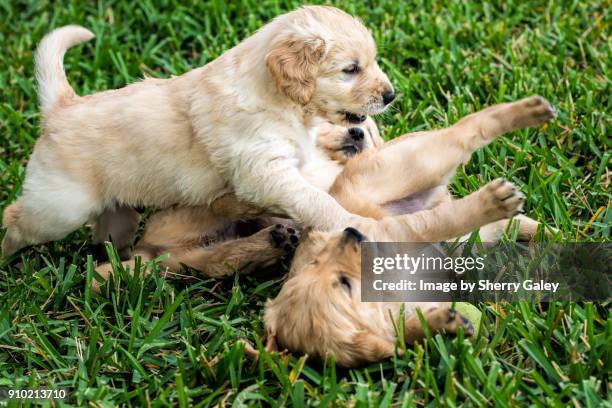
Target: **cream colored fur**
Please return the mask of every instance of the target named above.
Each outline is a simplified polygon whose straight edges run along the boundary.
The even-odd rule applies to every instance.
[[[103,213],[111,221],[116,209],[137,206],[164,208],[173,205],[190,206],[207,205],[231,190],[242,200],[293,218],[307,225],[322,229],[338,228],[356,217],[345,210],[323,190],[307,182],[299,170],[310,162],[315,151],[315,140],[307,129],[326,121],[340,123],[348,112],[356,114],[377,114],[385,108],[382,94],[392,91],[389,81],[376,63],[376,48],[370,33],[356,19],[333,7],[312,6],[279,16],[256,33],[205,66],[170,79],[145,79],[120,89],[80,97],[69,87],[62,69],[62,56],[67,48],[92,37],[90,32],[80,27],[70,26],[54,31],[44,38],[37,53],[37,65],[42,111],[42,133],[29,160],[21,197],[5,211],[4,224],[8,229],[2,247],[4,257],[25,246],[60,239],[86,222],[103,226],[99,237],[110,231],[129,233],[133,228],[116,228],[97,221]],[[357,63],[360,70],[354,74],[343,71]],[[124,244],[132,237],[114,237],[115,241]],[[137,219],[132,215],[123,215],[121,219]]]

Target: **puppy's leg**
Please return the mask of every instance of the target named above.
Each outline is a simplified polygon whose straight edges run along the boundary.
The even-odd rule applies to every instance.
[[[465,117],[450,128],[459,135],[468,150],[475,150],[486,145],[499,135],[515,130],[540,125],[554,118],[556,114],[550,103],[540,96],[532,96],[515,102],[495,105]]]
[[[406,135],[387,143],[377,150],[366,151],[347,163],[343,171],[336,179],[330,190],[330,194],[336,198],[341,204],[351,206],[350,201],[358,197],[379,204],[383,204],[396,200],[446,184],[460,164],[466,163],[475,150],[489,143],[496,137],[505,132],[546,122],[554,116],[554,111],[548,102],[541,97],[535,96],[512,103],[496,105],[465,117],[450,128]]]
[[[356,227],[363,230],[372,240],[380,239],[385,241],[408,242],[437,242],[452,239],[467,233],[486,224],[517,215],[522,208],[524,198],[515,185],[501,179],[489,183],[479,190],[461,199],[444,202],[432,209],[421,211],[413,214],[391,217],[386,217],[376,223],[368,222],[357,223]]]
[[[523,215],[518,215],[511,219],[503,219],[499,221],[485,225],[480,228],[480,238],[482,242],[498,242],[504,233],[508,231],[509,227],[513,228],[514,224],[518,224],[518,232],[517,239],[520,241],[530,241],[535,238],[538,228],[541,224],[537,221]],[[552,236],[551,232],[555,232],[554,228],[552,231],[544,231],[545,235]],[[467,236],[462,238],[467,238]]]
[[[54,185],[34,186],[26,184],[24,188],[24,194],[14,203],[5,209],[3,216],[3,226],[8,227],[2,243],[2,256],[7,257],[29,245],[34,245],[60,239],[78,228],[85,223],[93,216],[100,213],[102,205],[97,201],[95,196],[89,192],[86,187],[66,180],[58,180],[63,181],[63,185]]]
[[[426,191],[446,183],[458,165],[463,161],[467,161],[469,157],[460,141],[447,130],[443,130],[406,135],[387,143],[379,149],[366,151],[348,162],[330,189],[330,194],[344,206],[351,206],[351,201],[357,199],[381,205],[410,196],[416,193]]]
[[[175,207],[157,211],[147,220],[142,238],[137,245],[143,246],[162,248],[185,247],[191,247],[199,245],[203,242],[214,241],[221,235],[232,229],[233,221],[220,217],[213,213],[208,206],[194,206],[192,207]]]
[[[531,241],[536,235],[538,228],[541,224],[539,222],[519,213],[512,218],[503,219],[482,226],[479,231],[480,238],[482,242],[498,242],[511,225],[518,225],[518,230],[517,240],[521,241]],[[432,196],[426,209],[430,209],[442,204],[452,201],[452,197],[445,187],[440,187],[434,190],[437,194]],[[471,234],[467,234],[461,237],[460,241],[464,241],[468,239]],[[550,235],[547,231],[546,235]]]
[[[455,334],[461,326],[466,336],[470,336],[474,333],[474,329],[468,319],[465,318],[447,304],[442,304],[421,312],[432,334],[440,333]],[[408,345],[424,340],[424,334],[418,314],[416,312],[408,317],[405,322],[405,338]]]
[[[169,250],[171,257],[161,262],[172,271],[179,271],[182,265],[192,268],[209,277],[220,278],[230,276],[236,271],[244,273],[249,273],[258,268],[271,265],[296,247],[299,239],[299,233],[294,228],[286,228],[282,223],[266,228],[249,237],[232,240],[210,247],[174,248]]]
[[[141,258],[143,262],[147,262],[165,253],[169,253],[169,258],[160,262],[161,267],[166,267],[173,272],[179,272],[184,265],[201,272],[206,276],[220,278],[231,276],[236,270],[245,273],[249,273],[256,269],[274,264],[286,254],[294,250],[299,240],[299,233],[296,229],[281,224],[277,224],[266,228],[249,237],[227,241],[210,247],[194,247],[192,242],[180,247],[161,247],[146,241],[146,236],[140,241],[135,249],[135,254]],[[112,272],[112,265],[107,262],[96,267],[96,272],[106,281]],[[133,258],[122,263],[123,267],[132,271],[136,265]],[[101,288],[99,283],[95,280],[92,284],[93,289],[97,291]],[[155,225],[147,232],[161,231]],[[147,274],[151,271],[147,267],[143,272]]]
[[[250,219],[259,217],[265,214],[265,210],[247,202],[240,201],[233,191],[219,197],[212,202],[210,208],[212,213],[216,216],[227,218],[232,220],[241,219]]]
[[[144,262],[148,262],[154,259],[154,254],[147,249],[141,248],[136,248],[134,256],[132,258],[122,262],[123,268],[127,270],[131,273],[133,272],[136,264],[135,257],[140,257],[141,261],[141,265],[143,265],[142,273],[146,276],[150,273],[150,267],[144,266]],[[113,268],[110,262],[106,262],[97,266],[95,269],[98,274],[103,278],[103,282],[99,282],[95,279],[92,280],[92,288],[95,292],[99,292],[102,284],[109,279],[110,275],[113,271]]]
[[[122,262],[123,268],[133,271],[135,264],[134,257],[139,256],[143,263],[150,261],[162,253],[172,251],[168,248],[190,248],[199,244],[205,236],[218,234],[218,230],[223,229],[229,222],[212,215],[209,208],[202,206],[186,207],[170,208],[158,211],[151,215],[147,221],[143,235],[134,249],[134,256]],[[96,272],[106,281],[112,270],[111,263],[104,263],[96,267]],[[112,224],[113,220],[103,225],[106,230],[100,233],[103,228],[99,227],[94,234],[94,239],[104,240],[108,235],[108,224]],[[92,282],[93,289],[98,290],[100,285],[96,282]],[[135,221],[134,215],[127,214],[129,221]],[[144,274],[149,273],[149,268],[144,268]],[[111,230],[110,236],[115,237]],[[104,216],[110,216],[109,212]]]
[[[134,236],[138,227],[140,217],[139,213],[130,207],[120,206],[107,209],[97,218],[93,227],[93,243],[98,244],[108,240],[112,240],[113,244],[117,247],[120,252],[129,252],[129,247],[132,245]]]

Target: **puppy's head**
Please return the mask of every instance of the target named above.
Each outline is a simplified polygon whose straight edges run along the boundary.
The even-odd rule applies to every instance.
[[[340,124],[347,120],[354,124],[359,124],[366,120],[366,116],[381,113],[394,97],[394,91],[387,77],[379,67],[376,61],[376,46],[370,33],[358,20],[338,9],[331,7],[309,6],[280,17],[272,24],[278,26],[278,31],[271,44],[266,59],[266,63],[280,90],[297,103],[310,106],[319,115],[336,124]]]
[[[336,125],[328,122],[319,126],[317,130],[317,146],[323,150],[331,158],[341,163],[345,163],[349,159],[362,152],[372,148],[381,146],[384,142],[373,119],[369,115],[361,125],[352,125],[348,123],[341,125]]]
[[[292,265],[290,276],[275,299],[268,301],[265,309],[264,322],[269,335],[274,336],[281,347],[285,347],[292,351],[302,352],[321,359],[332,353],[339,364],[348,367],[385,359],[392,355],[395,341],[393,326],[388,315],[388,307],[381,303],[362,303],[360,289],[360,242],[367,238],[355,228],[348,228],[340,233],[311,232],[297,250]]]

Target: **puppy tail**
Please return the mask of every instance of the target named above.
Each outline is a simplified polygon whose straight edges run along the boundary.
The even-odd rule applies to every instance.
[[[38,47],[35,60],[36,68],[36,74],[39,90],[39,98],[43,115],[61,98],[66,96],[70,97],[75,95],[74,91],[69,84],[66,77],[63,66],[63,58],[66,50],[73,46],[83,42],[91,40],[95,36],[92,32],[82,27],[74,25],[59,28],[46,35],[41,42]]]

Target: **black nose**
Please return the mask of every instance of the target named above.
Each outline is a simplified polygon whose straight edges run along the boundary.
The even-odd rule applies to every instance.
[[[357,127],[354,127],[347,130],[352,139],[356,141],[358,141],[363,140],[364,136],[364,132],[361,128]]]
[[[365,238],[365,237],[361,232],[354,228],[350,227],[347,227],[343,232],[344,237],[352,239],[358,242],[362,242]]]
[[[390,103],[394,100],[395,96],[395,94],[393,90],[389,90],[391,91],[387,91],[382,94],[383,102],[386,105]]]

